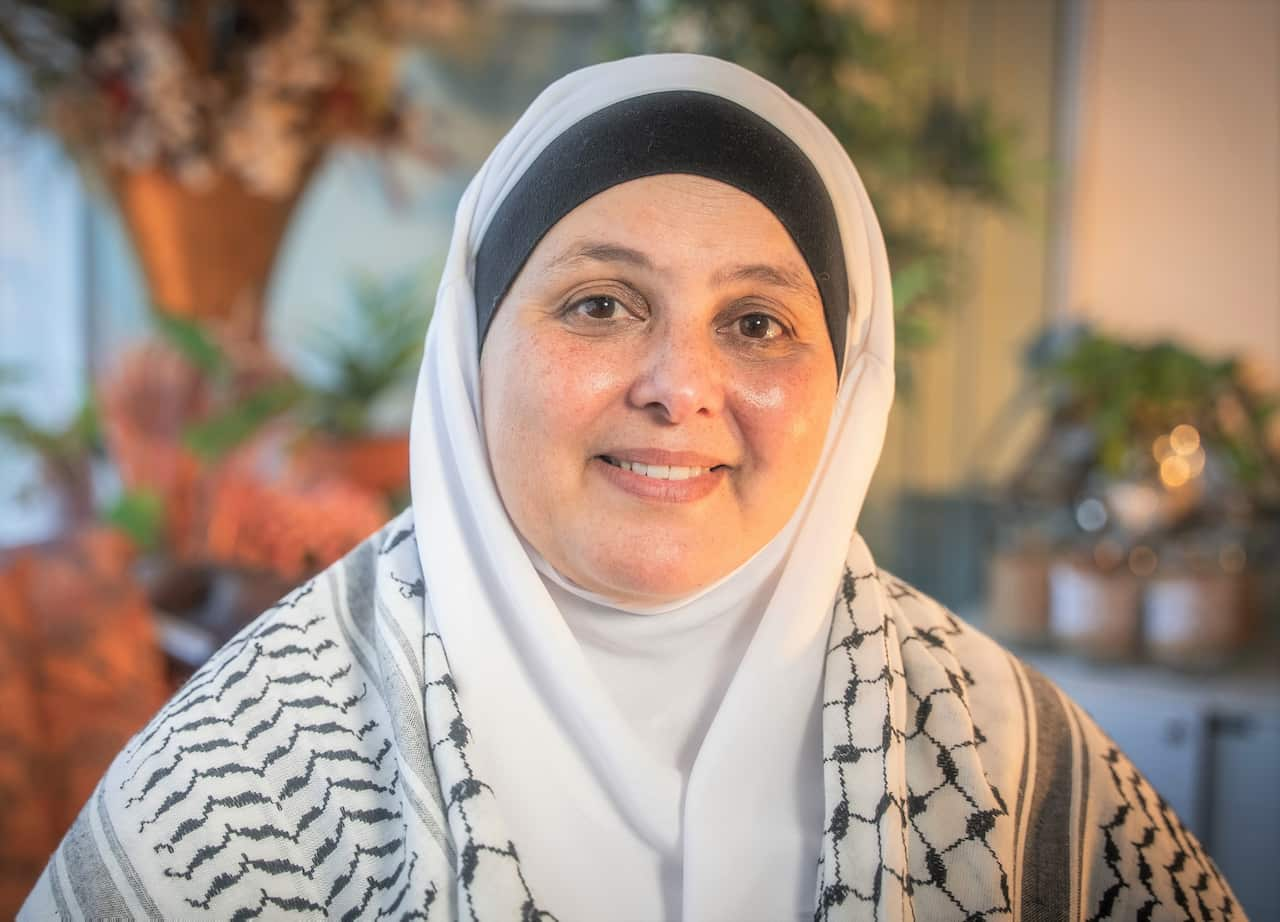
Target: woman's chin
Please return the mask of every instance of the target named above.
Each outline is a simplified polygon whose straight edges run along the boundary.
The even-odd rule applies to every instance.
[[[736,564],[724,561],[703,559],[680,553],[638,555],[633,553],[624,555],[599,555],[583,561],[576,573],[564,573],[579,585],[620,605],[651,606],[666,604],[691,595],[709,586],[734,569]]]

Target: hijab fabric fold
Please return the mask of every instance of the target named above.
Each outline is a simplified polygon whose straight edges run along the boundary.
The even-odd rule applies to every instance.
[[[622,60],[577,71],[546,88],[502,141],[467,188],[459,207],[420,375],[411,430],[411,479],[414,517],[427,595],[481,759],[481,770],[499,798],[535,894],[565,919],[605,917],[618,907],[669,918],[779,918],[811,914],[822,825],[821,680],[833,598],[882,441],[893,391],[892,301],[883,237],[860,179],[843,148],[814,115],[769,82],[733,64],[697,55],[672,54]],[[827,441],[812,484],[788,525],[768,546],[712,590],[753,600],[725,616],[759,620],[686,773],[653,757],[605,688],[502,507],[488,464],[481,423],[474,259],[495,213],[540,153],[579,121],[621,100],[672,89],[718,95],[751,111],[794,141],[816,169],[833,202],[849,281],[849,309],[841,378]],[[679,621],[685,605],[698,606],[703,593],[667,611],[644,616]]]

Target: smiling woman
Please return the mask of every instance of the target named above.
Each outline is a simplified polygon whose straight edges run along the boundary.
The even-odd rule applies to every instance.
[[[1120,752],[1051,684],[913,588],[878,569],[855,529],[893,398],[893,302],[883,238],[859,176],[844,151],[810,112],[756,75],[712,58],[662,54],[585,69],[547,88],[492,154],[463,196],[419,378],[412,430],[412,508],[320,577],[293,591],[213,658],[121,753],[32,892],[22,917],[278,917],[572,920],[883,920],[1243,918],[1211,860]]]
[[[663,604],[703,588],[743,563],[783,528],[811,480],[825,440],[836,393],[836,370],[818,289],[787,230],[757,199],[719,182],[686,174],[635,179],[590,198],[558,222],[538,244],[497,312],[481,352],[481,387],[488,451],[499,493],[518,531],[556,570],[580,586],[627,604]]]

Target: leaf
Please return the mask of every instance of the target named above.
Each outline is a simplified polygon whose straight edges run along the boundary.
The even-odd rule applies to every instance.
[[[32,451],[46,458],[56,456],[58,448],[56,436],[35,426],[20,414],[10,411],[0,412],[0,436],[18,446]]]
[[[352,294],[357,308],[350,328],[341,332],[315,325],[305,338],[308,350],[332,371],[332,379],[324,385],[309,388],[300,404],[311,425],[340,436],[356,436],[368,430],[368,408],[382,395],[404,382],[418,367],[432,307],[422,298],[423,281],[412,278],[382,284],[366,274],[352,280]]]
[[[100,417],[95,400],[92,395],[85,400],[72,423],[69,431],[75,441],[81,445],[86,452],[100,450],[103,446],[103,440]]]
[[[892,283],[894,303],[899,309],[907,307],[931,293],[937,284],[938,276],[938,267],[925,260],[918,260],[909,264],[899,271],[893,272]]]
[[[226,410],[185,428],[182,434],[182,443],[205,462],[215,462],[246,441],[267,422],[296,405],[302,395],[302,389],[293,380],[263,387]]]
[[[149,551],[158,548],[164,529],[164,504],[159,494],[145,490],[131,490],[124,493],[102,513],[103,520],[126,533],[139,549]]]
[[[225,353],[197,322],[162,311],[155,311],[153,315],[154,322],[163,339],[173,346],[199,370],[212,376],[221,377],[230,374],[230,362]]]

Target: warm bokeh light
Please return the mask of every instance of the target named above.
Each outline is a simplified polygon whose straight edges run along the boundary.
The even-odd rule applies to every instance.
[[[1191,477],[1191,467],[1187,459],[1179,455],[1175,455],[1165,459],[1160,466],[1160,477],[1165,486],[1171,489],[1175,489],[1186,484]]]
[[[1196,450],[1186,457],[1191,477],[1198,477],[1203,471],[1205,466],[1206,456],[1203,447],[1197,447]]]
[[[1154,573],[1158,565],[1158,556],[1153,549],[1145,545],[1138,545],[1130,551],[1128,559],[1130,569],[1136,576],[1147,577]]]
[[[1201,441],[1200,434],[1196,428],[1189,424],[1180,424],[1173,429],[1169,437],[1171,447],[1177,454],[1185,456],[1190,455],[1198,449]]]
[[[1095,563],[1099,569],[1105,572],[1112,570],[1124,559],[1124,551],[1120,544],[1113,539],[1103,539],[1095,545],[1093,554]]]

